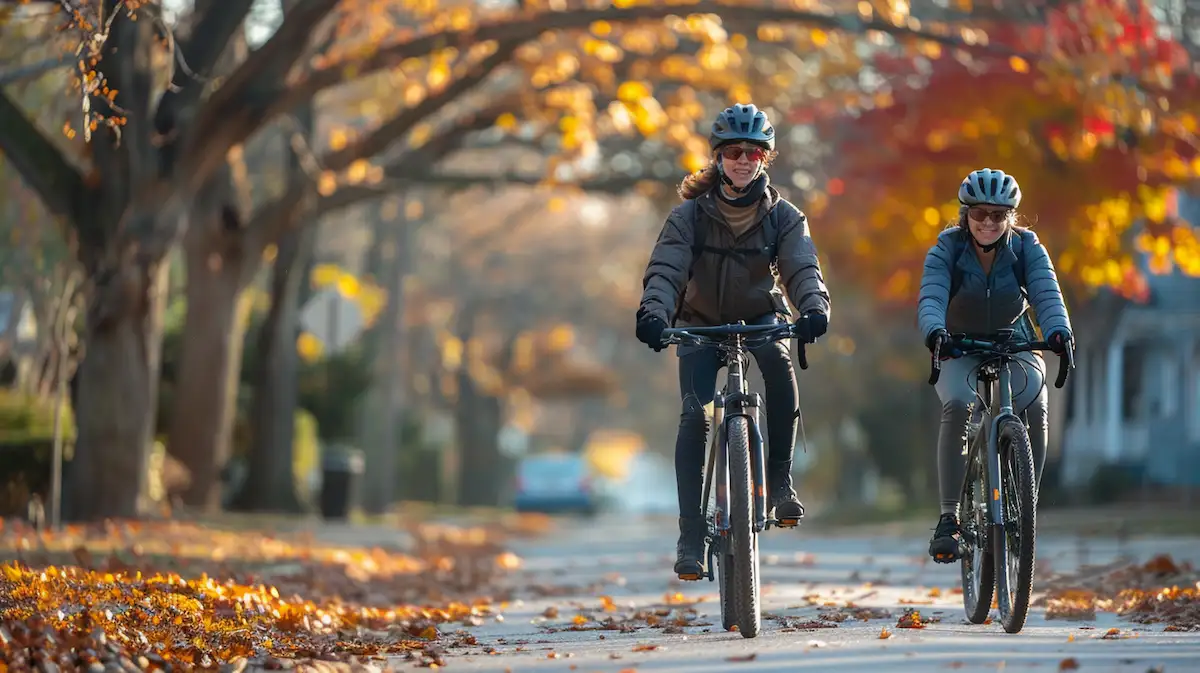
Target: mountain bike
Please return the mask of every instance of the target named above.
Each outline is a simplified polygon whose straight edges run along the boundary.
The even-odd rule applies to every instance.
[[[772,526],[792,528],[799,524],[798,520],[779,521],[767,517],[768,510],[764,447],[758,416],[762,401],[759,393],[750,393],[746,375],[750,350],[777,340],[796,338],[795,324],[746,325],[744,321],[736,324],[710,327],[671,328],[664,331],[664,343],[694,345],[720,349],[727,371],[725,385],[714,399],[714,435],[711,442],[705,475],[703,510],[709,513],[705,570],[701,576],[683,579],[720,578],[719,590],[723,628],[731,631],[735,625],[744,638],[756,638],[761,628],[758,534]],[[803,344],[797,350],[800,369],[808,369]],[[715,506],[710,510],[710,492],[715,490]]]
[[[983,355],[982,362],[967,375],[978,383],[973,388],[980,403],[973,404],[968,430],[969,443],[965,448],[967,467],[958,505],[960,529],[960,564],[965,612],[970,623],[980,624],[986,622],[995,590],[1002,626],[1007,633],[1019,633],[1025,624],[1031,599],[1035,557],[1037,489],[1032,453],[1026,423],[1014,412],[1010,365],[1026,366],[1015,357],[1017,353],[1050,350],[1046,342],[1014,339],[1015,329],[1004,329],[990,341],[953,334],[950,343],[952,357]],[[1060,359],[1055,388],[1062,388],[1074,363],[1073,349],[1069,347]],[[941,344],[934,348],[929,384],[936,384],[940,376]],[[999,395],[993,396],[994,384]]]

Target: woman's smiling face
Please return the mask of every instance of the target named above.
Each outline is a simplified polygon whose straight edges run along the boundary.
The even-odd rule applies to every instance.
[[[967,212],[968,226],[973,237],[980,245],[985,246],[995,243],[1007,230],[1011,224],[1013,210],[1002,206],[984,205],[976,205],[970,207]]]
[[[719,153],[723,171],[737,189],[742,189],[758,176],[762,163],[766,157],[766,151],[762,148],[752,144],[743,143],[727,145],[719,149]]]

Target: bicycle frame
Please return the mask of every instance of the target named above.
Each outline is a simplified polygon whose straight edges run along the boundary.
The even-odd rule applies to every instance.
[[[987,436],[987,454],[986,458],[988,482],[988,487],[991,494],[989,501],[989,520],[994,525],[1004,525],[1004,492],[1001,481],[1001,467],[998,441],[1000,424],[1006,419],[1011,417],[1021,422],[1019,417],[1014,413],[1010,365],[1013,358],[1010,354],[998,355],[1001,359],[998,368],[997,384],[999,396],[993,398],[989,412],[991,416]],[[984,379],[981,372],[976,374],[977,380]]]
[[[785,324],[749,325],[741,322],[736,325],[670,329],[663,332],[668,343],[681,343],[685,341],[719,349],[725,354],[726,381],[714,398],[714,433],[710,444],[703,492],[702,511],[707,512],[715,481],[714,530],[715,536],[708,550],[708,580],[715,581],[712,561],[716,554],[723,552],[730,528],[730,486],[728,432],[728,422],[738,417],[746,417],[750,432],[750,463],[753,486],[754,518],[752,525],[756,534],[769,527],[765,460],[765,446],[758,415],[763,402],[759,394],[750,392],[746,376],[750,346],[747,337],[762,337],[775,339],[794,336],[793,326]],[[801,369],[808,369],[802,342],[797,351]]]
[[[714,418],[719,411],[720,417],[713,425],[718,429],[714,438],[716,449],[709,462],[711,467],[715,456],[715,473],[706,475],[703,507],[706,512],[711,480],[716,478],[715,527],[722,537],[727,536],[730,525],[729,516],[728,423],[734,418],[745,417],[751,431],[750,444],[750,457],[754,489],[755,518],[754,525],[755,532],[760,532],[765,528],[767,507],[764,444],[759,422],[759,410],[761,406],[761,395],[749,392],[745,374],[748,366],[748,353],[742,335],[736,335],[731,348],[727,352],[727,371],[725,384],[720,392],[714,397]]]
[[[960,335],[955,340],[956,346],[962,350],[961,355],[981,354],[986,357],[1000,360],[997,366],[998,374],[995,382],[998,389],[998,397],[992,399],[988,410],[991,416],[988,428],[986,460],[989,492],[988,518],[991,524],[1004,526],[1004,496],[1002,487],[1000,457],[998,444],[1000,424],[1011,418],[1023,423],[1015,412],[1011,384],[1011,364],[1016,358],[1016,353],[1049,350],[1049,344],[1040,341],[1011,343],[1015,332],[1011,329],[999,330],[994,340],[971,339]],[[1065,357],[1060,358],[1059,369],[1054,386],[1062,389],[1069,372],[1074,366],[1073,351],[1068,347]],[[929,383],[936,384],[940,374],[940,343],[933,353],[933,368]],[[975,374],[978,381],[987,379],[981,371]]]

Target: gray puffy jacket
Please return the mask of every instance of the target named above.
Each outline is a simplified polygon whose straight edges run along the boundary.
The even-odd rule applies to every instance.
[[[1059,330],[1072,330],[1059,283],[1047,251],[1031,230],[1014,226],[1005,236],[1005,240],[997,249],[990,275],[985,273],[977,255],[971,250],[969,234],[960,227],[943,231],[926,256],[918,303],[918,325],[925,339],[939,327],[953,333],[987,335],[1004,328],[1014,327],[1023,338],[1033,339],[1032,322],[1025,318],[1031,303],[1044,338]],[[952,276],[957,278],[954,296],[951,295]]]

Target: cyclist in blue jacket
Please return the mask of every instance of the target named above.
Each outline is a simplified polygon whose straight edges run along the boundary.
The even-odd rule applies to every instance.
[[[1032,230],[1016,226],[1016,213],[1022,194],[1016,179],[1000,170],[985,168],[969,173],[959,186],[959,221],[941,233],[926,257],[918,302],[918,322],[926,345],[932,352],[939,343],[946,354],[951,333],[988,338],[1001,328],[1015,329],[1017,338],[1037,340],[1035,329],[1029,310],[1031,304],[1044,337],[1056,354],[1063,355],[1073,340],[1070,321],[1056,274],[1047,251]],[[928,551],[938,562],[952,562],[960,557],[961,534],[956,509],[965,470],[964,448],[975,385],[967,376],[980,362],[980,355],[946,360],[935,389],[943,405],[938,444],[938,470],[941,513]],[[1025,352],[1017,356],[1024,366],[1014,368],[1013,385],[1015,412],[1025,413],[1034,461],[1036,482],[1040,484],[1047,443],[1047,419],[1045,366],[1040,354]]]

